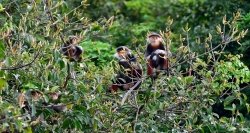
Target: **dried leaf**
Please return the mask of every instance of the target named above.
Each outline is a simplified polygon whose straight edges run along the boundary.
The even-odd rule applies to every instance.
[[[23,108],[25,106],[24,102],[26,101],[25,96],[25,94],[23,92],[19,94],[18,99],[18,103],[19,107]]]

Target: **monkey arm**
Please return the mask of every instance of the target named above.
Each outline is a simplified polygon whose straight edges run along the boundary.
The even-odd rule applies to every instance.
[[[164,59],[163,69],[162,67],[163,70],[168,70],[169,68],[169,59],[168,58]]]

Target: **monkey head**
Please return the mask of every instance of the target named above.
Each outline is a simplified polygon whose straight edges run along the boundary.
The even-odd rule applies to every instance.
[[[153,32],[153,33],[148,34],[147,39],[147,43],[149,44],[154,48],[159,48],[161,44],[162,45],[164,43],[163,39],[161,35]]]
[[[145,52],[145,56],[147,59],[149,55],[150,56],[152,52],[153,52],[158,49],[162,50],[166,50],[164,44],[163,38],[161,37],[162,36],[156,33],[151,33],[147,35],[147,47]]]
[[[119,60],[123,59],[127,59],[131,58],[132,54],[130,49],[125,46],[121,46],[116,49],[116,53],[113,55]]]
[[[117,48],[116,51],[116,52],[114,56],[119,59],[125,59],[126,56],[131,53],[131,50],[125,46],[121,46]]]
[[[68,43],[72,45],[76,45],[78,42],[78,37],[76,36],[69,36],[69,38]]]
[[[114,54],[114,58],[115,56],[118,60],[119,65],[126,69],[131,69],[132,67],[136,68],[137,64],[138,66],[136,59],[136,58],[132,53],[130,49],[125,46],[121,46],[116,49],[116,53]]]

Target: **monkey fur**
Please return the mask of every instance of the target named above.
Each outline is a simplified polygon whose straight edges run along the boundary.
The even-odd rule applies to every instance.
[[[169,66],[169,58],[172,54],[171,53],[168,49],[165,48],[164,44],[165,44],[161,35],[153,32],[153,33],[148,34],[147,39],[147,46],[145,54],[145,57],[147,61],[147,75],[151,77],[156,78],[159,72],[159,70],[168,70]]]
[[[159,73],[159,71],[163,70],[168,71],[169,67],[169,61],[168,57],[167,52],[163,50],[158,49],[153,52],[152,52],[150,56],[148,56],[147,61],[148,62],[147,65],[147,74],[152,77],[155,78],[156,78]]]
[[[158,49],[162,50],[166,50],[164,44],[163,38],[161,37],[162,36],[156,33],[150,33],[147,37],[147,46],[146,50],[145,55],[146,58],[151,55],[151,53]]]
[[[68,41],[66,41],[66,42],[61,49],[61,51],[63,54],[64,55],[70,60],[68,61],[81,61],[82,59],[81,55],[83,52],[83,50],[81,46],[77,46],[77,42],[78,40],[76,36],[70,36]]]
[[[141,65],[137,63],[136,57],[132,54],[130,49],[129,49],[125,46],[121,46],[116,49],[116,52],[114,56],[118,59],[118,63],[120,67],[120,69],[117,74],[113,83],[109,88],[109,91],[114,92],[112,91],[116,91],[119,89],[124,90],[128,90],[132,87],[138,82],[140,82],[142,75],[142,69]],[[140,86],[140,84],[136,86],[135,89],[138,89]]]

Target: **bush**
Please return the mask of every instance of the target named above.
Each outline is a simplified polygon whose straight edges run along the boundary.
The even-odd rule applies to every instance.
[[[224,5],[226,3],[203,1],[172,1],[167,3],[163,0],[159,2],[149,1],[145,3],[138,1],[95,1],[84,2],[77,0],[69,3],[65,1],[36,0],[31,2],[25,1],[3,1],[0,5],[0,33],[1,37],[0,46],[0,132],[120,132],[249,132],[249,93],[250,71],[240,60],[243,56],[239,54],[233,54],[224,50],[229,46],[235,46],[247,34],[246,30],[238,29],[238,24],[244,29],[248,21],[248,14],[241,21],[239,12],[235,13],[231,19],[224,17],[221,24],[216,27],[214,22],[221,23],[220,17],[211,22],[202,17],[199,11],[207,12],[202,6],[205,2],[209,6],[215,4],[208,14],[212,13],[217,8],[219,3]],[[112,83],[111,79],[115,76],[114,72],[117,62],[113,60],[114,47],[121,45],[126,45],[134,50],[145,71],[145,62],[144,58],[145,38],[146,32],[162,28],[161,33],[174,54],[170,59],[171,67],[168,76],[161,73],[154,83],[144,73],[141,88],[130,93],[122,91],[114,93],[107,93],[108,86]],[[85,49],[83,62],[69,62],[60,52],[60,48],[67,38],[72,34],[80,37],[84,36],[86,40],[81,40],[80,45]],[[206,29],[199,32],[205,32],[196,37],[192,30],[197,20],[192,19],[192,24],[185,24],[191,18],[196,18],[198,13],[200,25],[210,25],[214,30]],[[154,21],[158,11],[162,13],[164,17],[169,16],[168,10],[173,18],[181,19],[184,15],[176,15],[175,11],[182,11],[187,17],[180,22],[165,18],[160,18]],[[116,7],[116,12],[103,9],[105,7]],[[82,17],[86,14],[94,19],[92,20]],[[183,74],[191,69],[193,74],[189,75]],[[215,112],[216,108],[226,112]],[[103,11],[105,17],[99,18]],[[131,20],[135,17],[139,17],[139,20]],[[114,13],[118,16],[111,17]],[[128,16],[124,15],[128,10]],[[197,13],[192,17],[193,12]],[[148,9],[152,6],[152,10]],[[197,12],[196,7],[199,7]]]

